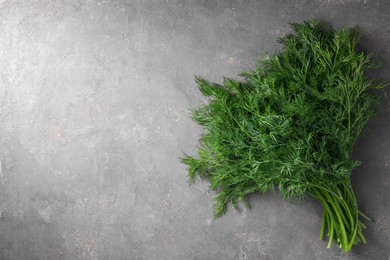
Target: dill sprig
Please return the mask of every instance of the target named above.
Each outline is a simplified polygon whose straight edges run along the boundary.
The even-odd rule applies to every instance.
[[[264,192],[272,190],[276,185],[283,198],[303,198],[307,196],[313,197],[321,203],[323,211],[320,240],[327,234],[329,238],[328,248],[334,240],[346,252],[359,242],[366,242],[362,231],[365,227],[361,220],[367,216],[359,211],[350,180],[351,171],[361,163],[351,159],[352,148],[362,130],[374,112],[373,105],[376,99],[368,90],[384,88],[383,84],[378,84],[367,78],[364,73],[368,69],[375,67],[371,61],[371,56],[356,48],[361,35],[357,29],[339,30],[327,29],[319,20],[313,19],[300,24],[291,24],[294,32],[280,39],[283,50],[260,60],[255,70],[244,72],[242,81],[225,78],[222,85],[208,82],[200,78],[195,79],[203,95],[210,98],[209,103],[193,110],[192,119],[208,131],[201,136],[197,159],[186,155],[181,161],[188,166],[189,180],[191,184],[197,176],[206,177],[210,182],[210,189],[216,191],[214,214],[217,218],[226,212],[229,203],[234,207],[241,201],[246,201],[247,195],[253,192]]]

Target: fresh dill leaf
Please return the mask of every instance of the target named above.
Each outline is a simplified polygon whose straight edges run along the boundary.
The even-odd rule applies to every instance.
[[[193,111],[192,119],[208,131],[200,138],[200,145],[197,158],[186,156],[181,161],[188,166],[190,184],[198,176],[207,177],[210,182],[210,189],[216,191],[214,214],[220,216],[226,212],[229,202],[235,207],[239,201],[245,201],[247,195],[254,192],[267,192],[277,186],[282,198],[303,198],[310,195],[320,202],[324,209],[320,238],[323,239],[327,228],[329,239],[328,248],[334,240],[347,252],[358,242],[365,242],[361,217],[365,216],[358,210],[357,203],[350,181],[350,172],[361,163],[351,159],[352,148],[367,122],[374,113],[373,105],[377,99],[367,90],[384,88],[382,84],[376,84],[365,76],[364,72],[374,67],[369,55],[357,50],[357,45],[361,35],[357,29],[341,30],[326,29],[319,20],[313,19],[299,24],[291,24],[294,33],[286,35],[278,41],[283,45],[283,50],[260,60],[255,70],[243,72],[243,81],[225,79],[222,85],[208,82],[200,78],[195,78],[202,94],[210,98],[209,103]]]

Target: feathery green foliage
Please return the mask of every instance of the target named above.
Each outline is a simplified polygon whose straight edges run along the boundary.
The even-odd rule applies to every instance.
[[[365,217],[358,209],[356,200],[350,181],[350,172],[361,163],[351,159],[352,148],[361,131],[373,114],[373,104],[376,98],[369,94],[366,90],[383,88],[383,84],[375,84],[364,75],[365,70],[374,67],[368,55],[356,49],[361,34],[355,29],[337,31],[325,28],[318,20],[313,19],[301,24],[291,24],[295,33],[281,38],[280,42],[284,47],[282,51],[262,59],[255,70],[243,73],[244,81],[225,79],[223,85],[211,83],[199,78],[196,80],[201,92],[210,99],[209,103],[195,110],[192,115],[193,120],[209,131],[200,137],[199,158],[185,156],[182,160],[188,167],[190,184],[197,176],[206,177],[210,180],[210,189],[216,191],[214,214],[218,217],[225,213],[230,202],[234,207],[248,195],[253,192],[266,192],[277,186],[281,195],[285,198],[300,198],[311,196],[318,200],[323,207],[322,226],[320,230],[320,240],[324,237],[326,230],[329,237],[328,248],[335,240],[345,252],[350,250],[354,244],[366,241],[362,232],[365,227],[360,218]]]

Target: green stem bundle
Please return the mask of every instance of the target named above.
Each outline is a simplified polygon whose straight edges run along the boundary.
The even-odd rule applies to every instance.
[[[355,245],[361,242],[366,243],[366,240],[362,232],[365,226],[359,219],[360,214],[357,205],[356,199],[350,185],[341,185],[333,185],[333,187],[328,186],[324,189],[315,187],[308,193],[319,201],[323,208],[322,224],[320,234],[320,240],[324,239],[325,231],[327,228],[328,232],[327,234],[329,238],[328,247],[329,249],[332,245],[332,241],[336,241],[343,250],[347,252]],[[333,192],[328,192],[330,188]]]

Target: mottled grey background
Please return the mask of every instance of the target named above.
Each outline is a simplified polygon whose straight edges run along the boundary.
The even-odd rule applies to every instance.
[[[184,152],[194,154],[201,129],[188,118],[188,110],[204,102],[193,80],[195,74],[221,83],[223,76],[235,77],[240,72],[254,66],[255,60],[267,51],[271,52],[280,48],[276,40],[291,30],[287,22],[299,22],[312,16],[319,17],[336,28],[358,26],[366,32],[361,46],[375,52],[376,59],[383,63],[382,69],[370,74],[390,83],[390,1],[368,0],[227,1],[131,0],[52,0],[0,0],[0,253],[0,259],[208,259],[257,259],[266,260],[359,259],[388,260],[390,255],[390,100],[383,100],[368,132],[357,143],[354,157],[365,162],[353,175],[353,183],[361,208],[377,221],[368,224],[366,245],[356,246],[352,252],[344,254],[336,247],[326,250],[326,243],[318,239],[321,209],[311,198],[304,202],[285,202],[275,193],[251,196],[252,210],[230,211],[220,219],[212,219],[213,194],[208,192],[207,182],[197,182],[194,186],[188,187],[185,168],[177,159]]]

